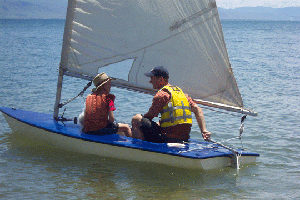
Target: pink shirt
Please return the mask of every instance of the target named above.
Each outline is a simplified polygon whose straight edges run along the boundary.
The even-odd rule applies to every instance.
[[[115,111],[116,109],[114,105],[114,100],[109,98],[108,97],[108,101],[109,111]]]

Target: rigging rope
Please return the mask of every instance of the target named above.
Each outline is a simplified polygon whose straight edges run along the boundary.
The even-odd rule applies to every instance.
[[[71,99],[68,100],[64,102],[59,104],[58,107],[61,108],[67,104],[71,102],[78,97],[83,95],[86,90],[92,85],[92,81],[90,81],[79,94]]]
[[[242,140],[241,136],[244,130],[244,126],[243,122],[244,122],[247,116],[248,115],[246,115],[241,118],[241,125],[239,129],[239,135],[238,137],[234,137],[220,142],[216,142],[210,139],[208,140],[211,142],[219,145],[232,151],[235,155],[236,156],[240,156],[237,151],[232,148],[229,147],[222,144],[222,143],[227,142],[234,139],[239,139],[241,141],[242,149],[244,149],[243,146]],[[196,148],[185,151],[181,151],[180,153],[193,151],[195,150],[198,150],[204,148],[206,148],[212,145],[213,144],[209,144],[205,146],[201,146],[200,148]],[[184,144],[188,144],[190,142],[184,142]],[[195,139],[199,139],[199,140],[201,139],[197,138]],[[198,144],[197,146],[199,146]]]

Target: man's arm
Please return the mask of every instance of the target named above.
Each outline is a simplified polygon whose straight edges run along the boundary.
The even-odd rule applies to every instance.
[[[145,115],[144,113],[144,117],[150,119],[151,121],[154,117],[158,117],[159,114],[163,108],[163,106],[167,104],[170,100],[171,97],[169,93],[165,91],[160,91],[154,96],[151,107],[150,107],[148,112]]]
[[[210,139],[211,135],[211,133],[210,132],[206,130],[206,128],[203,112],[201,108],[196,104],[194,104],[191,108],[191,110],[195,115],[197,121],[201,132],[202,134],[202,138],[203,136],[204,140],[206,140]]]

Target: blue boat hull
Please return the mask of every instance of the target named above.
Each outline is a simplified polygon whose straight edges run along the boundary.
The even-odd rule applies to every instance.
[[[191,140],[186,144],[181,144],[153,143],[115,134],[101,136],[84,134],[81,130],[80,126],[71,122],[58,122],[53,119],[52,115],[47,114],[2,107],[0,110],[3,114],[13,132],[32,139],[41,141],[53,146],[71,151],[123,159],[147,162],[152,162],[179,167],[199,169],[212,169],[226,167],[234,165],[234,153],[226,148],[219,145],[204,141]],[[259,154],[237,149],[236,150],[241,155],[240,160],[241,165],[243,165],[254,162]]]

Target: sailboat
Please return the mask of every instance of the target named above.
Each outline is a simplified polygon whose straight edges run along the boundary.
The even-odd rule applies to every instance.
[[[170,74],[169,82],[180,87],[199,104],[255,117],[257,113],[245,108],[230,64],[217,7],[215,0],[68,0],[68,5],[58,78],[56,98],[53,115],[4,107],[0,108],[13,133],[17,133],[34,140],[39,140],[56,147],[77,152],[115,158],[146,162],[151,162],[171,166],[195,169],[213,169],[231,166],[239,166],[254,162],[259,154],[240,149],[235,149],[213,141],[200,141],[191,139],[186,143],[153,143],[115,134],[102,136],[85,134],[81,131],[81,127],[73,121],[60,116],[60,109],[66,104],[61,102],[62,87],[64,75],[91,81],[100,72],[114,64],[118,65],[121,61],[134,60],[125,78],[113,77],[112,86],[138,92],[154,95],[156,92],[149,83],[149,78],[143,75],[156,66],[165,66]]]

